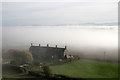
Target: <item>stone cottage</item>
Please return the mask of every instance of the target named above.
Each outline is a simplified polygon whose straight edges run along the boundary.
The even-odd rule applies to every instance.
[[[67,53],[67,48],[65,45],[65,48],[63,48],[57,47],[57,45],[54,47],[50,47],[47,43],[47,46],[40,46],[40,43],[39,46],[33,46],[32,42],[31,45],[29,49],[30,52],[32,53],[34,60],[43,60],[48,59],[46,60],[50,60],[54,59],[52,60],[57,59],[64,59],[64,58]]]

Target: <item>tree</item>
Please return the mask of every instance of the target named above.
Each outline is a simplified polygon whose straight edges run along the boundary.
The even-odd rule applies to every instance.
[[[19,64],[32,63],[33,62],[33,58],[32,54],[28,51],[24,51],[14,50],[10,52],[12,53],[11,54],[13,61],[19,62],[17,63]]]

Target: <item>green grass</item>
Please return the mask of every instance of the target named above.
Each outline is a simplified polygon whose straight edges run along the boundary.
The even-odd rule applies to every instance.
[[[51,71],[52,69],[53,74],[61,74],[73,77],[86,78],[116,78],[118,75],[118,64],[116,63],[105,62],[90,60],[77,60],[79,61],[74,61],[70,63],[68,63],[61,65],[54,66],[50,66]],[[3,73],[2,77],[5,78],[23,78],[32,77],[34,76],[29,76],[25,74],[17,72],[16,70],[12,69],[12,66],[8,64],[3,64]],[[35,71],[39,70],[38,71],[40,70],[39,67],[34,67],[33,69],[37,70]]]
[[[77,61],[76,61],[62,65],[52,66],[50,67],[53,73],[56,74],[61,74],[70,76],[74,77],[87,78],[114,78],[118,77],[118,64],[116,63],[104,62],[89,60],[79,60]]]
[[[3,64],[2,67],[3,67],[2,70],[2,77],[5,78],[18,78],[18,74],[19,76],[20,74],[18,71],[14,70],[12,65],[8,64]]]
[[[2,64],[4,64],[11,61],[11,59],[3,59],[2,62]]]

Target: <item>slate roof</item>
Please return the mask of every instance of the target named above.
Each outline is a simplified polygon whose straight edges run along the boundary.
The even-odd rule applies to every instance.
[[[35,46],[31,45],[31,48],[30,46],[29,51],[34,55],[32,56],[38,57],[42,57],[49,56],[47,57],[56,56],[56,58],[60,57],[58,58],[62,57],[60,58],[64,57],[64,51],[66,50],[66,46],[65,48],[61,48],[56,46],[56,47],[42,46]]]

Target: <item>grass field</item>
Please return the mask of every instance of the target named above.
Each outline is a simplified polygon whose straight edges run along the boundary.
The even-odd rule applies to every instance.
[[[104,62],[100,61],[88,60],[76,60],[78,61],[74,61],[70,63],[68,63],[61,65],[54,66],[50,66],[50,68],[53,74],[61,74],[73,77],[84,78],[114,78],[118,77],[118,63]],[[3,75],[1,75],[5,78],[29,78],[34,76],[29,76],[25,74],[20,73],[12,69],[12,68],[13,67],[8,64],[3,64]],[[36,68],[38,67],[36,67],[34,68],[37,70],[40,70]]]
[[[53,73],[58,74],[62,74],[74,77],[87,78],[114,78],[118,77],[118,63],[104,62],[99,61],[87,60],[80,60],[76,61],[62,65],[52,66],[50,67]]]

